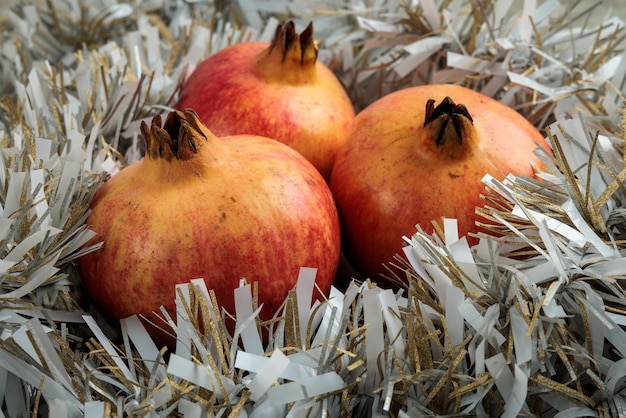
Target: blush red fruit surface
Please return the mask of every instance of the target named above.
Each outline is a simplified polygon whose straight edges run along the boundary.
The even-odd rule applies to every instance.
[[[342,85],[332,71],[317,59],[318,52],[317,45],[313,38],[313,28],[310,24],[299,36],[292,21],[284,26],[278,26],[272,43],[254,42],[242,42],[218,51],[199,64],[185,82],[177,105],[178,109],[193,108],[207,127],[217,136],[240,134],[256,134],[274,139],[290,146],[306,157],[320,172],[324,178],[328,179],[338,149],[343,145],[348,127],[354,116],[353,106]]]
[[[234,313],[233,289],[237,287],[241,278],[259,282],[259,303],[264,305],[261,315],[265,320],[273,316],[295,284],[301,267],[318,268],[317,283],[323,292],[328,292],[336,273],[340,255],[340,232],[336,208],[327,184],[314,167],[298,153],[277,141],[248,134],[219,139],[202,125],[193,111],[170,113],[163,125],[160,117],[155,117],[150,127],[142,125],[147,151],[145,159],[123,169],[103,184],[94,198],[87,222],[98,235],[92,241],[105,243],[102,248],[80,258],[78,267],[88,292],[96,304],[111,317],[120,319],[134,314],[143,314],[149,317],[162,306],[174,311],[175,284],[203,277],[209,289],[215,290],[218,301],[227,311]]]
[[[458,219],[460,236],[477,231],[475,207],[484,205],[481,195],[485,190],[481,179],[488,173],[500,179],[509,174],[534,176],[533,164],[540,164],[533,151],[539,146],[547,147],[542,134],[521,115],[501,103],[474,91],[454,85],[426,85],[397,91],[377,100],[359,114],[351,126],[346,143],[337,156],[330,183],[340,214],[346,255],[360,273],[377,281],[386,270],[383,265],[392,262],[395,255],[402,253],[402,237],[414,235],[418,224],[428,233],[433,231],[432,221],[440,221],[442,217]]]

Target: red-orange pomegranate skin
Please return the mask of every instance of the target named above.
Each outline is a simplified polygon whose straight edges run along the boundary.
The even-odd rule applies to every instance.
[[[324,293],[329,291],[338,267],[340,252],[340,229],[335,205],[327,184],[311,164],[298,153],[279,142],[259,136],[245,135],[217,138],[195,119],[191,111],[170,116],[161,130],[159,120],[154,121],[151,128],[143,127],[144,135],[150,137],[146,158],[123,169],[107,181],[95,195],[87,222],[97,235],[92,242],[104,241],[103,248],[79,258],[78,268],[87,290],[94,301],[107,315],[119,319],[135,314],[150,315],[162,306],[174,312],[175,285],[203,277],[208,288],[214,290],[221,306],[234,315],[233,292],[242,277],[259,283],[259,303],[265,304],[260,316],[266,320],[273,316],[295,284],[301,267],[318,268],[317,283]],[[178,150],[173,156],[166,143],[168,134],[173,138]]]
[[[345,145],[338,154],[331,177],[330,184],[340,215],[346,256],[360,273],[375,280],[381,279],[380,275],[388,272],[382,265],[392,263],[395,254],[402,254],[403,236],[413,236],[417,223],[428,233],[433,232],[432,220],[440,222],[442,217],[458,219],[460,236],[477,231],[475,207],[484,205],[481,195],[486,190],[481,180],[488,173],[499,179],[510,173],[517,175],[534,175],[533,163],[540,166],[540,162],[533,152],[539,144],[548,150],[542,134],[519,113],[497,101],[469,89],[453,85],[426,85],[397,91],[378,100],[362,111],[353,122]],[[455,104],[464,104],[473,120],[455,115],[461,134],[458,139],[452,118],[445,128],[441,118],[425,125],[427,99],[433,99],[438,104],[446,97],[450,97]],[[436,145],[438,134],[443,130],[440,144]]]
[[[295,149],[307,158],[320,172],[325,179],[329,178],[336,154],[345,141],[345,134],[355,115],[353,106],[344,88],[332,71],[317,59],[317,47],[312,38],[312,25],[298,37],[292,22],[284,27],[280,27],[272,43],[254,42],[244,42],[222,49],[201,62],[185,82],[177,105],[178,109],[193,108],[211,131],[218,136],[241,134],[256,134],[274,139]]]

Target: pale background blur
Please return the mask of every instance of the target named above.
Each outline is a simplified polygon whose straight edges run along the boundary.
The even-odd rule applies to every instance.
[[[606,0],[602,1],[596,0],[581,0],[581,5],[576,9],[583,9],[597,5],[595,10],[593,14],[594,18],[600,20],[604,17],[610,15],[617,16],[626,22],[626,0]],[[565,0],[562,4],[566,4]]]

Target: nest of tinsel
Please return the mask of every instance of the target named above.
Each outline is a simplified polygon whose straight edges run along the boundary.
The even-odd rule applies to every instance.
[[[7,0],[0,12],[0,141],[0,403],[3,416],[120,416],[323,416],[334,417],[363,416],[623,416],[626,412],[626,293],[621,281],[626,278],[626,160],[622,126],[624,83],[623,23],[601,1],[588,10],[575,1],[512,2],[501,0],[445,0],[356,2],[350,1],[144,1],[140,2],[51,0],[26,2]],[[85,223],[91,197],[106,177],[142,157],[139,123],[170,109],[180,89],[181,81],[203,57],[230,44],[247,40],[269,40],[277,24],[289,19],[301,27],[313,20],[322,60],[336,72],[359,109],[388,92],[412,85],[446,82],[469,86],[515,108],[546,134],[555,155],[541,154],[547,168],[536,178],[510,177],[502,182],[485,176],[486,209],[479,209],[492,232],[472,247],[456,233],[455,220],[442,221],[432,236],[418,230],[405,240],[405,254],[389,262],[389,275],[407,283],[407,288],[396,292],[376,285],[376,278],[333,289],[326,301],[309,307],[316,270],[304,269],[272,327],[264,327],[254,315],[254,284],[242,282],[235,295],[246,308],[234,313],[238,326],[230,336],[217,302],[202,280],[178,287],[176,319],[163,314],[177,332],[176,350],[157,348],[136,316],[111,324],[95,310],[83,292],[74,264],[93,235]],[[260,336],[262,328],[271,332],[264,345]]]

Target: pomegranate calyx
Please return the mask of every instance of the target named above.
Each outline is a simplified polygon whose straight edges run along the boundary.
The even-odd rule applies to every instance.
[[[270,55],[275,49],[282,54],[282,62],[285,62],[290,56],[294,56],[301,66],[313,64],[317,60],[318,52],[318,47],[316,42],[313,37],[313,24],[311,21],[309,24],[299,36],[295,29],[295,25],[293,21],[289,21],[285,26],[279,24],[276,29],[274,37],[269,48]]]
[[[448,96],[442,100],[440,104],[435,107],[435,99],[429,99],[426,104],[424,127],[438,123],[435,142],[438,147],[451,136],[454,136],[458,142],[463,142],[463,138],[465,134],[464,126],[469,122],[470,126],[473,124],[473,120],[466,106],[462,104],[457,104]],[[448,126],[452,124],[454,135],[451,135]]]
[[[192,109],[186,109],[183,111],[176,110],[169,113],[163,123],[161,115],[154,116],[149,127],[145,121],[141,122],[140,129],[146,145],[146,156],[151,159],[165,159],[166,161],[179,160],[186,160],[191,158],[198,153],[199,146],[202,142],[206,142],[212,135],[208,129],[203,125],[198,116]]]
[[[301,65],[303,65],[307,62],[316,62],[318,55],[318,47],[316,42],[313,36],[313,22],[310,22],[305,29],[300,35],[301,55]]]

